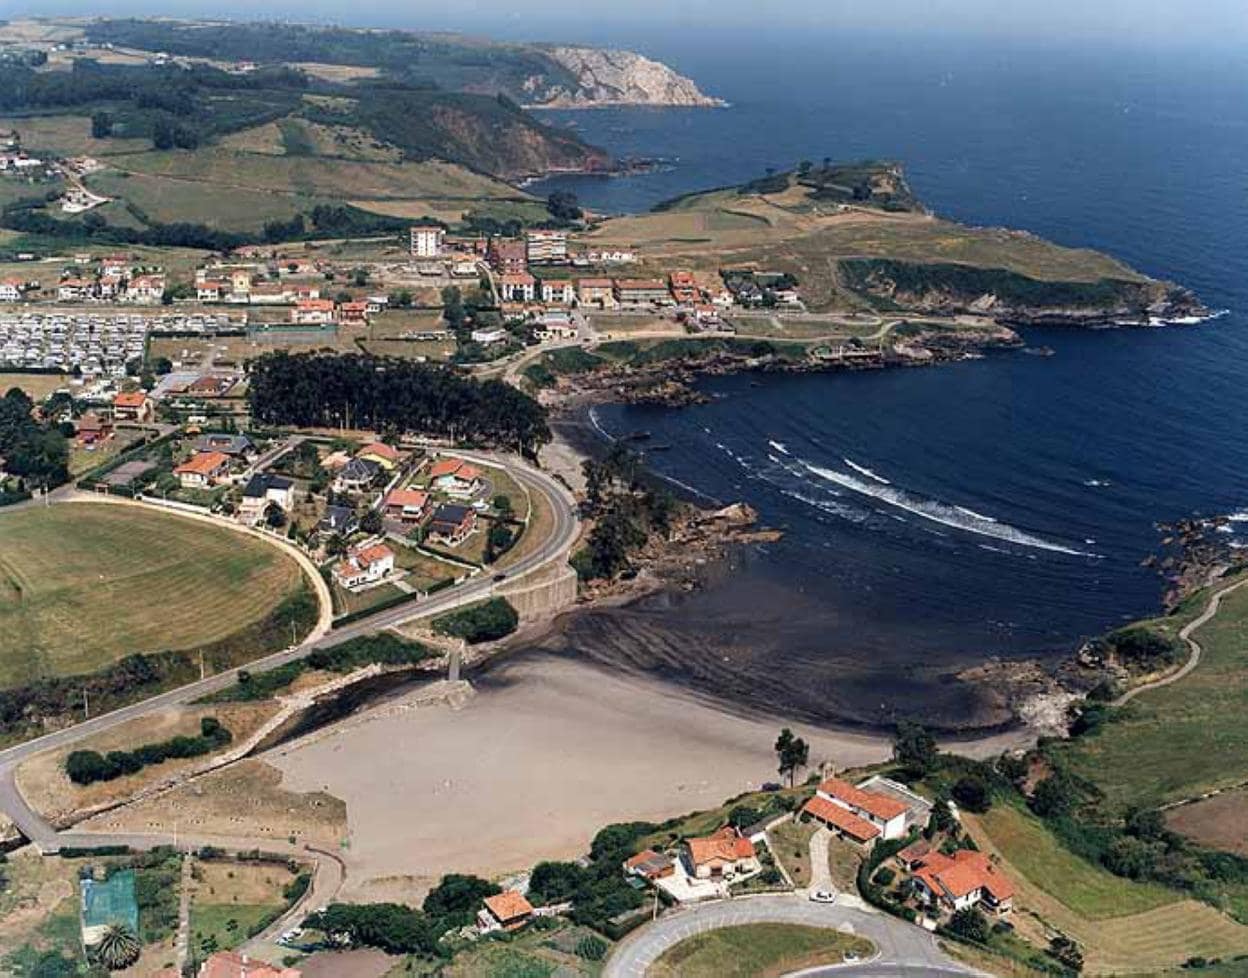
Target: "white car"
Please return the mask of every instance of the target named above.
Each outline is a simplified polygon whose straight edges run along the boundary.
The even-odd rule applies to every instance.
[[[822,889],[814,890],[809,893],[809,899],[814,902],[821,903],[834,903],[837,895],[835,891],[826,890]]]
[[[857,953],[852,951],[846,951],[843,956],[843,963],[848,964],[858,963],[861,959]]]

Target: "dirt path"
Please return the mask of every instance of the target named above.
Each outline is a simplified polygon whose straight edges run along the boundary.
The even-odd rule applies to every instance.
[[[1199,663],[1203,648],[1192,636],[1198,630],[1214,618],[1218,612],[1222,598],[1248,584],[1248,577],[1223,588],[1212,595],[1204,611],[1180,630],[1179,637],[1189,646],[1190,654],[1187,662],[1178,669],[1166,676],[1146,683],[1129,690],[1111,704],[1116,707],[1124,705],[1142,693],[1167,686],[1182,679],[1193,671]]]

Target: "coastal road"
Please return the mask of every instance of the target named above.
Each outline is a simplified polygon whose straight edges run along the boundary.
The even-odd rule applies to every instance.
[[[232,685],[243,667],[255,675],[302,658],[316,649],[333,647],[351,639],[422,617],[441,613],[490,597],[497,583],[486,573],[424,599],[375,613],[315,639],[232,669],[0,751],[0,808],[24,835],[45,852],[54,852],[63,845],[113,845],[111,837],[91,834],[89,844],[76,840],[82,833],[60,833],[28,805],[16,784],[16,769],[23,761],[46,750],[63,747],[161,709],[189,702]],[[501,466],[528,491],[544,497],[555,517],[552,531],[542,545],[507,569],[507,581],[513,581],[564,559],[580,530],[572,499],[567,490],[550,475],[524,463],[490,454],[463,452],[458,454],[472,461]]]
[[[784,894],[737,898],[680,909],[634,931],[618,945],[602,972],[603,978],[641,978],[666,950],[695,935],[720,928],[756,923],[783,923],[825,927],[867,938],[877,946],[878,954],[869,961],[805,970],[801,975],[852,976],[931,976],[935,978],[958,978],[978,974],[952,960],[940,950],[932,936],[920,928],[888,915],[841,904],[815,904],[801,896]]]

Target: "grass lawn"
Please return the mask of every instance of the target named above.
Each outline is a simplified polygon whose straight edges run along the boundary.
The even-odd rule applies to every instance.
[[[850,950],[865,959],[874,949],[868,940],[828,929],[792,924],[765,923],[718,929],[694,936],[669,949],[655,963],[648,972],[649,978],[769,978],[824,964],[839,964]]]
[[[465,569],[431,557],[411,547],[399,546],[390,541],[391,549],[395,552],[396,566],[410,571],[405,581],[419,590],[424,590],[443,580],[452,579],[466,573]]]
[[[388,583],[356,592],[348,590],[335,583],[333,589],[335,608],[342,614],[357,613],[377,606],[404,593],[393,584]]]
[[[1008,861],[1032,883],[1056,898],[1081,916],[1096,919],[1127,915],[1175,902],[1179,897],[1175,892],[1155,884],[1139,883],[1117,876],[1078,857],[1065,848],[1037,818],[1010,805],[994,805],[990,811],[978,817],[979,823]]]
[[[517,541],[496,563],[497,568],[504,569],[515,564],[536,550],[549,538],[554,526],[554,513],[548,500],[543,494],[537,493],[530,497],[532,508],[528,523]],[[512,501],[518,515],[522,512],[523,498],[512,494]]]
[[[783,865],[794,885],[799,888],[807,886],[811,882],[810,841],[818,827],[814,822],[804,824],[787,821],[768,832],[774,856]]]
[[[299,565],[275,548],[232,531],[137,507],[76,503],[0,514],[0,687],[40,678],[90,672],[134,652],[189,648],[222,639],[260,620],[303,585]]]
[[[1204,649],[1198,667],[1178,683],[1139,695],[1128,707],[1126,715],[1094,734],[1074,740],[1062,748],[1076,773],[1096,783],[1105,794],[1105,807],[1117,811],[1131,804],[1150,807],[1248,781],[1248,595],[1247,586],[1223,598],[1218,615],[1194,635]],[[1188,600],[1176,615],[1156,622],[1155,626],[1172,634],[1206,607],[1207,591]]]
[[[0,395],[15,387],[22,389],[28,396],[37,401],[41,401],[57,390],[63,388],[69,389],[69,376],[61,374],[45,374],[0,372]]]
[[[212,903],[193,902],[190,910],[189,921],[192,954],[202,960],[205,942],[215,942],[215,947],[221,950],[233,949],[244,942],[250,935],[260,930],[283,911],[283,906],[278,904]]]

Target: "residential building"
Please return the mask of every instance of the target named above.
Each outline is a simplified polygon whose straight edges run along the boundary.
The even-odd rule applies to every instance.
[[[234,951],[215,952],[205,960],[198,972],[198,978],[302,978],[302,972],[296,969],[275,966]]]
[[[710,836],[686,839],[683,855],[689,874],[699,879],[713,879],[745,874],[759,870],[761,866],[753,843],[731,826],[725,826]]]
[[[646,307],[670,304],[671,296],[666,284],[660,280],[638,279],[626,279],[615,282],[615,295],[618,305],[628,307]]]
[[[569,313],[562,310],[554,310],[541,315],[534,333],[537,338],[544,341],[550,340],[573,339],[577,336],[578,330]]]
[[[614,309],[617,304],[615,293],[615,282],[608,278],[585,278],[577,281],[576,285],[578,300],[581,306],[592,306],[602,309]]]
[[[398,449],[383,442],[373,442],[360,449],[354,456],[358,459],[374,462],[386,471],[393,471],[399,464],[402,456]]]
[[[438,507],[428,525],[429,538],[454,546],[464,541],[476,529],[477,513],[472,507],[454,504],[446,504]]]
[[[520,929],[533,917],[534,909],[525,896],[517,891],[504,891],[504,892],[484,898],[484,907],[477,916],[481,931],[507,930],[512,931]]]
[[[697,302],[700,297],[700,291],[691,272],[680,270],[672,273],[669,280],[671,295],[677,304],[686,305],[691,305]]]
[[[292,323],[300,325],[323,325],[335,323],[335,310],[334,301],[327,299],[308,299],[298,301],[292,312]]]
[[[100,272],[101,276],[114,276],[120,278],[124,278],[130,275],[133,265],[130,257],[125,255],[110,255],[101,259]]]
[[[480,488],[482,473],[477,468],[458,458],[443,458],[433,463],[429,471],[430,485],[452,496],[467,497],[473,495]]]
[[[895,798],[875,791],[864,790],[838,778],[829,778],[818,786],[815,796],[802,811],[828,823],[832,829],[844,828],[834,822],[831,811],[826,804],[814,804],[818,801],[827,803],[849,812],[877,829],[879,836],[886,840],[900,839],[905,835],[908,806]]]
[[[445,237],[445,230],[441,226],[433,224],[419,224],[411,227],[410,232],[410,253],[414,258],[423,259],[437,258],[441,253]]]
[[[0,281],[0,302],[17,302],[21,300],[23,296],[24,281],[20,279],[5,279]]]
[[[395,489],[386,495],[383,504],[384,515],[389,519],[410,523],[419,523],[426,514],[430,495],[424,491],[412,489]]]
[[[57,289],[57,297],[59,301],[78,301],[92,297],[94,293],[94,283],[84,279],[70,278],[59,283]]]
[[[657,852],[651,849],[646,849],[630,858],[623,863],[624,872],[626,876],[634,876],[651,882],[671,875],[675,872],[674,860],[666,854]]]
[[[364,301],[351,301],[342,303],[339,307],[339,321],[344,324],[353,325],[365,325],[368,321],[368,303]]]
[[[185,392],[189,397],[215,398],[224,396],[238,382],[238,377],[234,375],[213,374],[198,377],[186,387]]]
[[[502,328],[497,327],[488,329],[476,329],[470,332],[470,337],[473,342],[486,346],[505,341],[508,339],[509,335],[508,331]]]
[[[536,295],[536,280],[532,275],[524,271],[503,273],[500,277],[499,284],[499,290],[502,301],[507,302],[530,302],[534,300]]]
[[[152,402],[143,391],[120,392],[113,398],[113,416],[115,421],[142,423],[150,422],[154,416],[154,407]]]
[[[123,279],[121,276],[112,274],[101,275],[97,283],[97,289],[100,298],[106,300],[116,299],[121,295]]]
[[[229,293],[228,284],[218,279],[207,279],[196,284],[196,299],[202,303],[218,303]]]
[[[248,437],[240,434],[222,433],[206,433],[197,438],[194,446],[196,451],[201,452],[217,451],[233,458],[245,458],[255,453],[255,447]]]
[[[541,229],[531,229],[525,233],[525,246],[527,262],[531,264],[565,263],[568,257],[568,233],[563,230]]]
[[[254,525],[262,520],[271,504],[276,504],[284,512],[290,512],[294,499],[294,482],[290,479],[269,473],[256,473],[248,482],[243,491],[239,509],[239,521]]]
[[[576,300],[576,287],[571,279],[543,279],[541,283],[541,292],[542,302],[565,305],[570,305]]]
[[[125,296],[126,301],[138,304],[149,305],[159,304],[162,300],[166,289],[166,278],[162,275],[143,275],[131,279],[126,289]]]
[[[525,271],[527,266],[527,251],[523,241],[495,237],[491,238],[487,250],[487,261],[498,274],[517,273]]]
[[[359,529],[359,521],[352,506],[328,505],[316,527],[318,533],[326,536],[336,534],[346,538]]]
[[[351,550],[334,568],[334,578],[342,586],[350,590],[381,582],[394,571],[395,555],[391,549],[383,544],[375,543],[364,547]]]
[[[174,468],[173,474],[178,477],[182,488],[203,489],[210,488],[222,480],[229,472],[229,458],[221,452],[202,452],[192,456],[189,460]]]
[[[91,445],[106,439],[112,432],[111,425],[104,421],[93,411],[86,411],[78,421],[76,427],[76,438],[80,445]]]
[[[919,898],[931,908],[950,913],[976,906],[998,915],[1006,913],[1012,908],[1013,884],[992,862],[988,855],[980,851],[959,850],[950,857],[938,852],[931,852],[920,860],[911,880],[912,889]]]
[[[334,488],[336,492],[360,491],[368,488],[374,483],[381,471],[380,464],[370,459],[352,458],[340,470],[334,482]]]
[[[863,849],[870,849],[878,839],[881,833],[880,829],[866,819],[859,816],[852,811],[816,794],[801,808],[801,816],[812,818],[821,822],[836,836]]]

